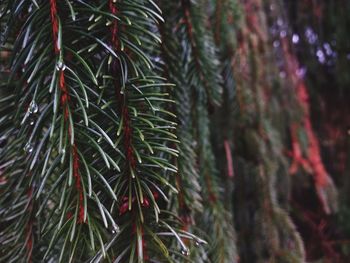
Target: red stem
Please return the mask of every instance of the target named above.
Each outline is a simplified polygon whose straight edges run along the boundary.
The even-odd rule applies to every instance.
[[[74,142],[71,148],[71,153],[73,156],[73,173],[75,180],[76,185],[76,189],[78,193],[79,203],[79,214],[77,222],[82,224],[84,221],[83,195],[81,181],[81,176],[79,170],[79,157],[77,153],[77,148]],[[69,104],[70,98],[68,90],[65,79],[64,69],[59,69],[59,87],[61,92],[61,96],[60,100],[63,108],[65,123],[67,121],[69,114]],[[58,19],[57,4],[56,0],[50,0],[50,7],[52,30],[53,34],[54,46],[55,55],[59,55],[61,52],[61,48],[58,44],[58,30],[59,32],[58,23]],[[68,124],[68,136],[70,142],[71,136],[71,127],[69,122]]]
[[[234,177],[233,163],[231,150],[230,145],[228,140],[226,140],[224,141],[225,155],[226,153],[227,167],[228,177]]]
[[[136,163],[134,153],[132,146],[132,134],[133,132],[130,123],[131,122],[128,108],[125,102],[126,96],[121,93],[120,84],[117,79],[114,84],[115,86],[115,90],[119,107],[119,111],[123,118],[123,123],[124,145],[125,149],[126,159],[129,164],[126,168],[130,173],[130,169],[135,169]],[[112,40],[111,40],[113,48],[117,51],[120,51],[119,32],[119,27],[118,22],[115,18],[111,27]],[[110,12],[114,15],[118,15],[119,11],[115,3],[111,0],[109,2]],[[113,72],[116,73],[118,72],[118,65],[114,61],[112,68]]]

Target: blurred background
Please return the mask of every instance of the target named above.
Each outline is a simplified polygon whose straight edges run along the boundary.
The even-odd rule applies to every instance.
[[[294,231],[300,236],[307,262],[350,262],[350,198],[350,67],[350,2],[345,0],[336,1],[320,0],[248,0],[236,2],[238,12],[223,18],[219,3],[213,16],[217,24],[220,19],[226,19],[232,23],[234,49],[226,48],[225,59],[231,53],[232,60],[235,104],[226,103],[233,106],[232,129],[227,127],[228,119],[222,122],[222,130],[226,130],[227,134],[221,136],[232,139],[234,175],[233,183],[234,193],[233,203],[238,249],[242,262],[259,262],[284,242],[289,242],[288,238]],[[218,29],[214,31],[216,42],[221,43],[230,34]],[[280,251],[281,258],[271,257],[269,262],[284,262],[286,254]],[[283,219],[285,210],[291,216]],[[223,117],[228,109],[218,114]],[[289,230],[287,226],[290,219],[292,223]],[[296,243],[285,246],[295,247]]]

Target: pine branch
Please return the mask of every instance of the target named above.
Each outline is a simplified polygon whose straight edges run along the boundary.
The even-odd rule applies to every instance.
[[[174,122],[168,119],[173,114],[165,110],[163,106],[173,102],[164,90],[172,86],[154,74],[150,48],[141,46],[149,44],[156,47],[160,39],[153,30],[161,17],[152,1],[94,1],[52,1],[7,1],[3,4],[10,10],[6,31],[6,41],[15,38],[11,52],[11,73],[8,84],[4,87],[10,96],[0,102],[13,106],[1,112],[1,118],[11,120],[10,124],[1,130],[1,136],[9,139],[1,152],[2,181],[6,182],[0,191],[4,193],[0,200],[3,210],[1,217],[1,238],[9,242],[4,254],[0,254],[4,260],[26,255],[26,260],[65,262],[102,261],[127,261],[166,260],[173,262],[184,256],[176,251],[179,247],[187,254],[187,246],[183,243],[182,238],[197,240],[195,236],[182,232],[181,225],[176,217],[163,209],[168,198],[166,192],[175,188],[169,184],[169,176],[178,170],[170,160],[178,154],[176,150],[167,146],[169,141],[175,141]],[[16,85],[15,89],[9,90],[10,85]],[[10,209],[14,203],[17,209]],[[174,239],[179,242],[172,245]]]
[[[195,262],[203,262],[208,255],[212,262],[224,262],[235,258],[233,229],[231,224],[232,220],[221,204],[221,197],[210,138],[208,112],[207,104],[212,104],[207,100],[219,101],[221,87],[214,51],[205,48],[211,44],[211,35],[205,34],[203,16],[201,4],[194,4],[186,1],[179,3],[172,3],[165,2],[161,5],[168,22],[161,31],[164,40],[162,56],[165,62],[167,71],[170,77],[177,85],[178,91],[176,97],[184,115],[180,115],[180,140],[189,144],[187,145],[196,155],[187,152],[188,156],[184,159],[179,158],[179,168],[188,169],[187,173],[198,169],[201,189],[201,198],[205,205],[202,212],[195,212],[198,206],[193,200],[199,200],[196,194],[186,186],[187,182],[193,185],[195,181],[193,177],[181,177],[180,185],[183,190],[184,202],[189,209],[187,214],[195,214],[197,225],[204,229],[212,249],[209,253],[200,249],[196,250],[193,258]],[[193,158],[197,158],[195,162],[198,166],[189,169],[185,166]],[[198,145],[192,145],[188,138],[192,138],[196,141]],[[170,40],[169,35],[177,36]]]

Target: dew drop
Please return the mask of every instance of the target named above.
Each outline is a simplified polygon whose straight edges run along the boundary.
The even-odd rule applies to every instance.
[[[201,245],[207,243],[205,241],[197,238],[195,240],[195,244],[197,247]]]
[[[110,231],[114,234],[121,232],[120,231],[119,227],[117,226],[119,225],[113,224],[112,227],[112,231]]]
[[[35,122],[34,118],[31,118],[29,121],[29,123],[32,127],[35,123]]]
[[[28,142],[24,147],[24,151],[27,153],[32,153],[34,149],[33,145],[32,144]]]
[[[62,62],[64,61],[58,61],[56,65],[56,70],[59,71],[64,71],[66,69],[66,65]]]
[[[36,102],[34,100],[32,101],[31,102],[28,108],[28,112],[31,114],[34,114],[38,112],[39,108]]]
[[[186,256],[189,256],[190,254],[190,253],[189,249],[185,248],[181,250],[181,253]]]

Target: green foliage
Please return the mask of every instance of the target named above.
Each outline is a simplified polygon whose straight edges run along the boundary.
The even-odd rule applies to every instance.
[[[205,28],[205,22],[208,18],[205,12],[205,1],[192,2],[185,0],[177,3],[170,3],[166,1],[161,1],[161,8],[168,19],[161,31],[164,41],[163,46],[167,71],[171,80],[181,87],[176,95],[179,103],[179,110],[180,129],[179,137],[183,143],[193,139],[193,143],[187,146],[191,146],[190,150],[198,154],[194,157],[190,151],[182,151],[185,155],[187,167],[180,167],[184,172],[180,173],[183,192],[182,194],[186,208],[188,209],[187,216],[191,217],[195,216],[195,221],[191,220],[188,225],[198,226],[205,232],[212,247],[209,253],[210,262],[229,262],[236,259],[232,219],[230,213],[226,211],[222,201],[223,196],[220,187],[218,174],[211,141],[209,114],[214,110],[214,106],[222,101],[222,80],[212,33]],[[197,194],[192,192],[195,189],[201,190],[201,197],[203,204],[203,212],[198,216]],[[195,262],[206,262],[205,255],[196,253],[194,257]],[[193,175],[191,170],[199,173],[198,184]]]
[[[0,0],[0,262],[196,262],[200,263],[265,262],[305,262],[305,247],[301,236],[307,223],[331,256],[333,250],[321,228],[331,221],[329,214],[337,211],[337,189],[321,158],[325,147],[319,141],[315,131],[326,117],[315,123],[315,116],[324,114],[339,98],[346,105],[348,71],[349,38],[345,37],[349,22],[345,14],[350,5],[320,1],[322,8],[310,1],[253,0],[93,0]],[[345,237],[348,233],[348,205],[342,204],[338,218]],[[299,208],[293,198],[303,196],[306,185],[315,199]],[[348,173],[344,151],[339,153],[338,173]],[[344,186],[341,203],[346,203],[350,184],[348,179],[340,179]],[[348,129],[345,119],[340,118],[342,111],[329,118],[333,123],[342,120],[341,129]],[[326,96],[330,79],[336,84],[336,96]],[[324,211],[309,219],[306,205]],[[307,80],[303,79],[299,61],[310,69]],[[317,34],[314,43],[302,34],[304,29]],[[341,132],[330,125],[324,129],[338,136]],[[346,256],[349,248],[346,244],[337,246]],[[308,7],[313,7],[313,15],[302,16]],[[320,52],[326,56],[324,64],[319,61]],[[349,144],[344,135],[339,144]]]
[[[177,262],[186,256],[188,249],[183,240],[188,239],[200,243],[205,242],[182,230],[181,221],[174,212],[167,210],[168,194],[179,191],[169,183],[177,171],[174,160],[177,156],[174,114],[165,109],[174,102],[168,95],[172,85],[156,74],[151,50],[159,46],[159,37],[154,29],[162,18],[156,5],[151,1],[19,1],[1,1],[2,25],[6,25],[1,44],[10,52],[10,62],[5,71],[1,91],[1,136],[6,142],[0,153],[1,173],[1,207],[0,218],[2,251],[0,255],[1,261],[12,262],[26,261],[69,262],[100,262],[103,258],[108,262],[142,262],[146,260]]]

